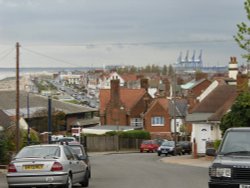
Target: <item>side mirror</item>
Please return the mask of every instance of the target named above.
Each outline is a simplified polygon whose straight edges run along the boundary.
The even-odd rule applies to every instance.
[[[206,151],[206,155],[209,156],[216,156],[216,150],[213,148],[208,148]]]

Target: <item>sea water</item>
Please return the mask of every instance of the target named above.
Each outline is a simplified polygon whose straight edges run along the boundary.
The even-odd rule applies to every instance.
[[[90,68],[82,67],[66,67],[50,68],[44,67],[46,68],[20,68],[19,71],[19,76],[27,75],[28,74],[45,73],[57,73],[63,71],[82,71],[88,71],[89,69]],[[15,77],[16,75],[16,68],[0,68],[0,80],[11,77]]]

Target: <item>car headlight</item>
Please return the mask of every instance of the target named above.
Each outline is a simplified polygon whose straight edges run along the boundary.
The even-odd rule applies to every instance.
[[[175,149],[172,147],[170,147],[169,150],[172,151]]]
[[[230,179],[231,175],[231,169],[229,168],[221,168],[211,167],[210,170],[210,176],[213,177],[229,177]]]

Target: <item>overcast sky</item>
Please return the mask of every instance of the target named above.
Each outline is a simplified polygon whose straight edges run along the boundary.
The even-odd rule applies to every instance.
[[[22,67],[40,67],[99,66],[116,64],[123,65],[136,65],[140,66],[150,64],[167,65],[176,62],[180,52],[185,56],[188,49],[190,59],[195,49],[197,58],[202,49],[204,66],[227,65],[231,56],[236,56],[240,64],[245,61],[240,57],[243,52],[232,38],[237,32],[236,25],[242,21],[246,22],[246,13],[244,9],[244,0],[122,0],[0,0],[0,67],[15,67],[15,43],[19,42],[21,46],[21,59],[20,63]]]

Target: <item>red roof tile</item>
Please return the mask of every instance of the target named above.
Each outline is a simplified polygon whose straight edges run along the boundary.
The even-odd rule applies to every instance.
[[[121,76],[124,80],[124,81],[128,82],[129,81],[136,81],[137,79],[137,75],[133,74],[125,74]]]
[[[168,111],[169,102],[168,99],[164,98],[156,98],[156,100],[155,98],[151,104],[150,104],[149,108],[146,113],[150,111],[155,105],[160,104],[163,108],[164,110]]]
[[[120,88],[120,98],[121,102],[126,106],[124,107],[128,110],[132,110],[130,109],[143,97],[146,92],[145,89],[136,89]],[[105,109],[110,100],[110,89],[102,89],[101,88],[99,97],[100,99],[100,112],[102,113]]]
[[[192,113],[198,112],[201,113],[215,113],[229,101],[233,102],[233,101],[237,95],[236,86],[228,85],[219,85],[203,100],[192,110]]]

